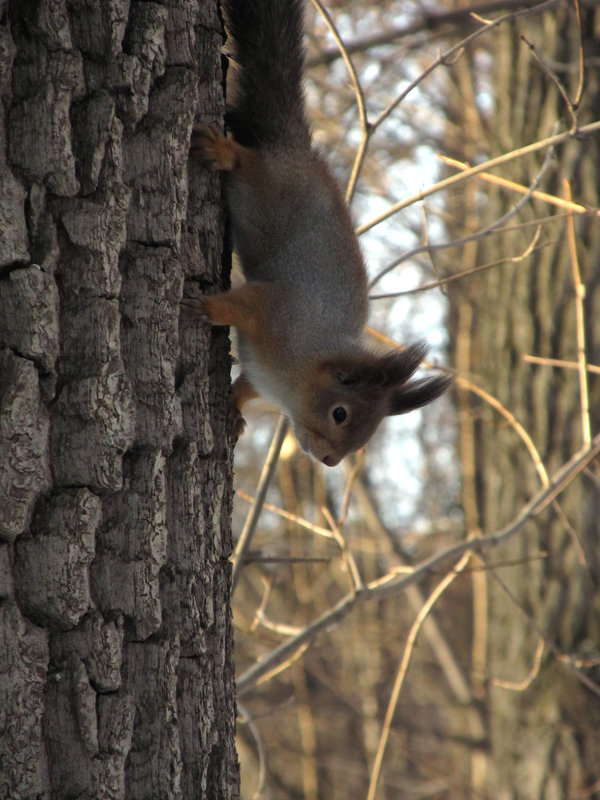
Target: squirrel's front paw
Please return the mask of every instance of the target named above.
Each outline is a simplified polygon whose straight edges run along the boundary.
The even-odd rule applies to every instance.
[[[233,399],[229,406],[227,418],[227,427],[230,435],[234,442],[242,435],[246,427],[246,422],[241,411]]]
[[[208,305],[206,298],[198,298],[184,297],[180,302],[180,307],[189,313],[205,322],[211,322],[211,320]]]
[[[210,165],[214,170],[227,171],[232,171],[237,165],[236,147],[234,142],[221,134],[214,125],[200,124],[193,127],[190,145],[190,155]]]

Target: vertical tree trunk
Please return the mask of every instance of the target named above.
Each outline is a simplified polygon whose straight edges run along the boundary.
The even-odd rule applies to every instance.
[[[600,762],[600,699],[574,677],[546,648],[539,673],[534,670],[538,631],[566,657],[586,662],[598,657],[600,551],[598,545],[599,495],[596,470],[580,477],[559,499],[560,505],[529,521],[517,538],[490,554],[490,562],[513,565],[488,575],[490,617],[486,669],[490,752],[487,788],[490,798],[553,800],[592,796]],[[564,211],[535,201],[510,224],[541,220],[539,245],[526,258],[515,260],[531,243],[536,226],[517,227],[509,234],[484,238],[462,259],[460,267],[504,262],[452,290],[453,332],[459,366],[479,378],[479,383],[498,398],[529,433],[548,474],[552,474],[582,446],[581,401],[577,371],[527,363],[523,355],[577,361],[577,343],[574,281]],[[517,433],[488,406],[464,394],[461,441],[472,443],[463,447],[463,482],[470,529],[490,533],[508,523],[541,485],[541,472]],[[501,29],[493,54],[494,112],[487,128],[491,157],[552,134],[552,120],[562,117],[569,126],[564,101],[544,68],[533,58],[513,26]],[[557,74],[572,99],[577,95],[579,35],[573,6],[562,6],[527,22],[527,36],[535,43],[543,43],[543,59]],[[600,205],[599,143],[596,137],[581,141],[573,140],[556,151],[554,166],[541,188],[564,197],[563,178],[570,179],[575,202],[597,209]],[[575,217],[578,258],[586,293],[585,306],[588,363],[600,361],[600,270],[599,266],[600,230],[596,216]],[[581,6],[586,89],[578,112],[580,125],[597,119],[600,100],[598,73],[592,66],[600,54],[600,41],[593,25],[594,10]],[[485,208],[477,206],[479,228],[499,218],[517,201],[503,190],[487,186]],[[516,161],[501,170],[501,176],[529,186],[545,154],[536,161]],[[597,377],[589,376],[592,433],[599,431],[600,386]],[[472,158],[481,138],[456,149],[458,157]],[[493,677],[514,683],[525,682],[519,691],[493,685]],[[494,573],[509,586],[521,609],[494,579]],[[465,132],[481,129],[463,120]],[[589,676],[598,683],[598,672],[587,668]],[[551,223],[543,222],[547,215],[556,215]]]
[[[204,288],[221,284],[222,220],[218,179],[188,165],[187,148],[196,109],[204,121],[217,121],[222,113],[220,57],[221,30],[216,1],[176,0],[169,2],[0,1],[0,91],[2,95],[0,169],[0,798],[235,798],[238,793],[229,583],[231,460],[224,415],[229,373],[228,338],[178,316],[184,278],[200,280]]]

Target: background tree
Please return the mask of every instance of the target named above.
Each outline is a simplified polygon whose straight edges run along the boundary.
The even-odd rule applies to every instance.
[[[222,37],[216,2],[26,2],[0,1],[0,141],[0,703],[0,797],[12,800],[31,798],[236,798],[237,762],[233,742],[235,716],[229,589],[231,458],[224,421],[229,368],[228,338],[178,317],[184,278],[221,287],[222,219],[218,178],[188,167],[187,148],[196,109],[207,122],[222,114],[220,51]]]
[[[473,535],[501,528],[555,471],[589,443],[600,424],[600,380],[586,366],[600,363],[600,220],[599,135],[582,141],[573,140],[556,149],[540,189],[558,200],[575,199],[580,208],[572,210],[538,195],[509,225],[506,234],[479,239],[459,250],[460,269],[502,262],[468,281],[453,284],[450,291],[451,331],[459,371],[472,375],[508,408],[532,438],[530,447],[472,394],[460,392],[460,444],[466,529]],[[545,514],[527,523],[522,535],[491,554],[488,561],[514,563],[510,570],[483,572],[473,586],[474,611],[482,616],[489,603],[487,624],[479,624],[474,641],[474,679],[488,718],[489,748],[487,790],[492,797],[547,798],[594,796],[599,789],[600,744],[593,732],[600,724],[600,697],[567,670],[561,660],[584,666],[597,685],[600,650],[598,518],[600,499],[597,461]],[[596,121],[600,107],[598,10],[591,5],[563,2],[544,15],[513,22],[499,30],[492,48],[469,52],[462,67],[451,71],[453,89],[447,99],[454,112],[444,151],[464,162],[489,158],[552,134],[556,119],[563,130]],[[481,183],[472,185],[449,203],[451,235],[462,235],[474,225],[484,227],[508,212],[518,199],[510,188],[488,184],[483,197]],[[501,177],[530,186],[543,165],[549,151],[504,166]],[[493,107],[487,114],[476,101],[460,106],[459,97],[477,97],[476,62],[486,55],[490,60],[489,76]],[[522,685],[507,686],[489,678],[496,678]],[[570,363],[552,365],[551,358]]]

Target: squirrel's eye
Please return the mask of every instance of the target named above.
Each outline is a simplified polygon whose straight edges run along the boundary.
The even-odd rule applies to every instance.
[[[336,424],[340,424],[345,421],[347,417],[347,413],[346,409],[342,406],[337,406],[339,407],[335,407],[332,413],[333,418]]]

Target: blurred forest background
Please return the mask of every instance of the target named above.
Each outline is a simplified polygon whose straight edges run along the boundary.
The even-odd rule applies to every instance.
[[[600,797],[600,435],[600,10],[595,0],[436,2],[333,0],[327,4],[331,26],[314,2],[307,10],[307,87],[314,134],[346,185],[372,278],[372,334],[385,347],[429,339],[432,361],[457,375],[452,394],[417,414],[387,422],[363,453],[331,472],[301,455],[272,412],[256,407],[236,451],[235,532],[245,531],[234,560],[234,607],[243,798],[318,800],[460,798],[572,800]],[[271,478],[265,505],[255,499]]]

